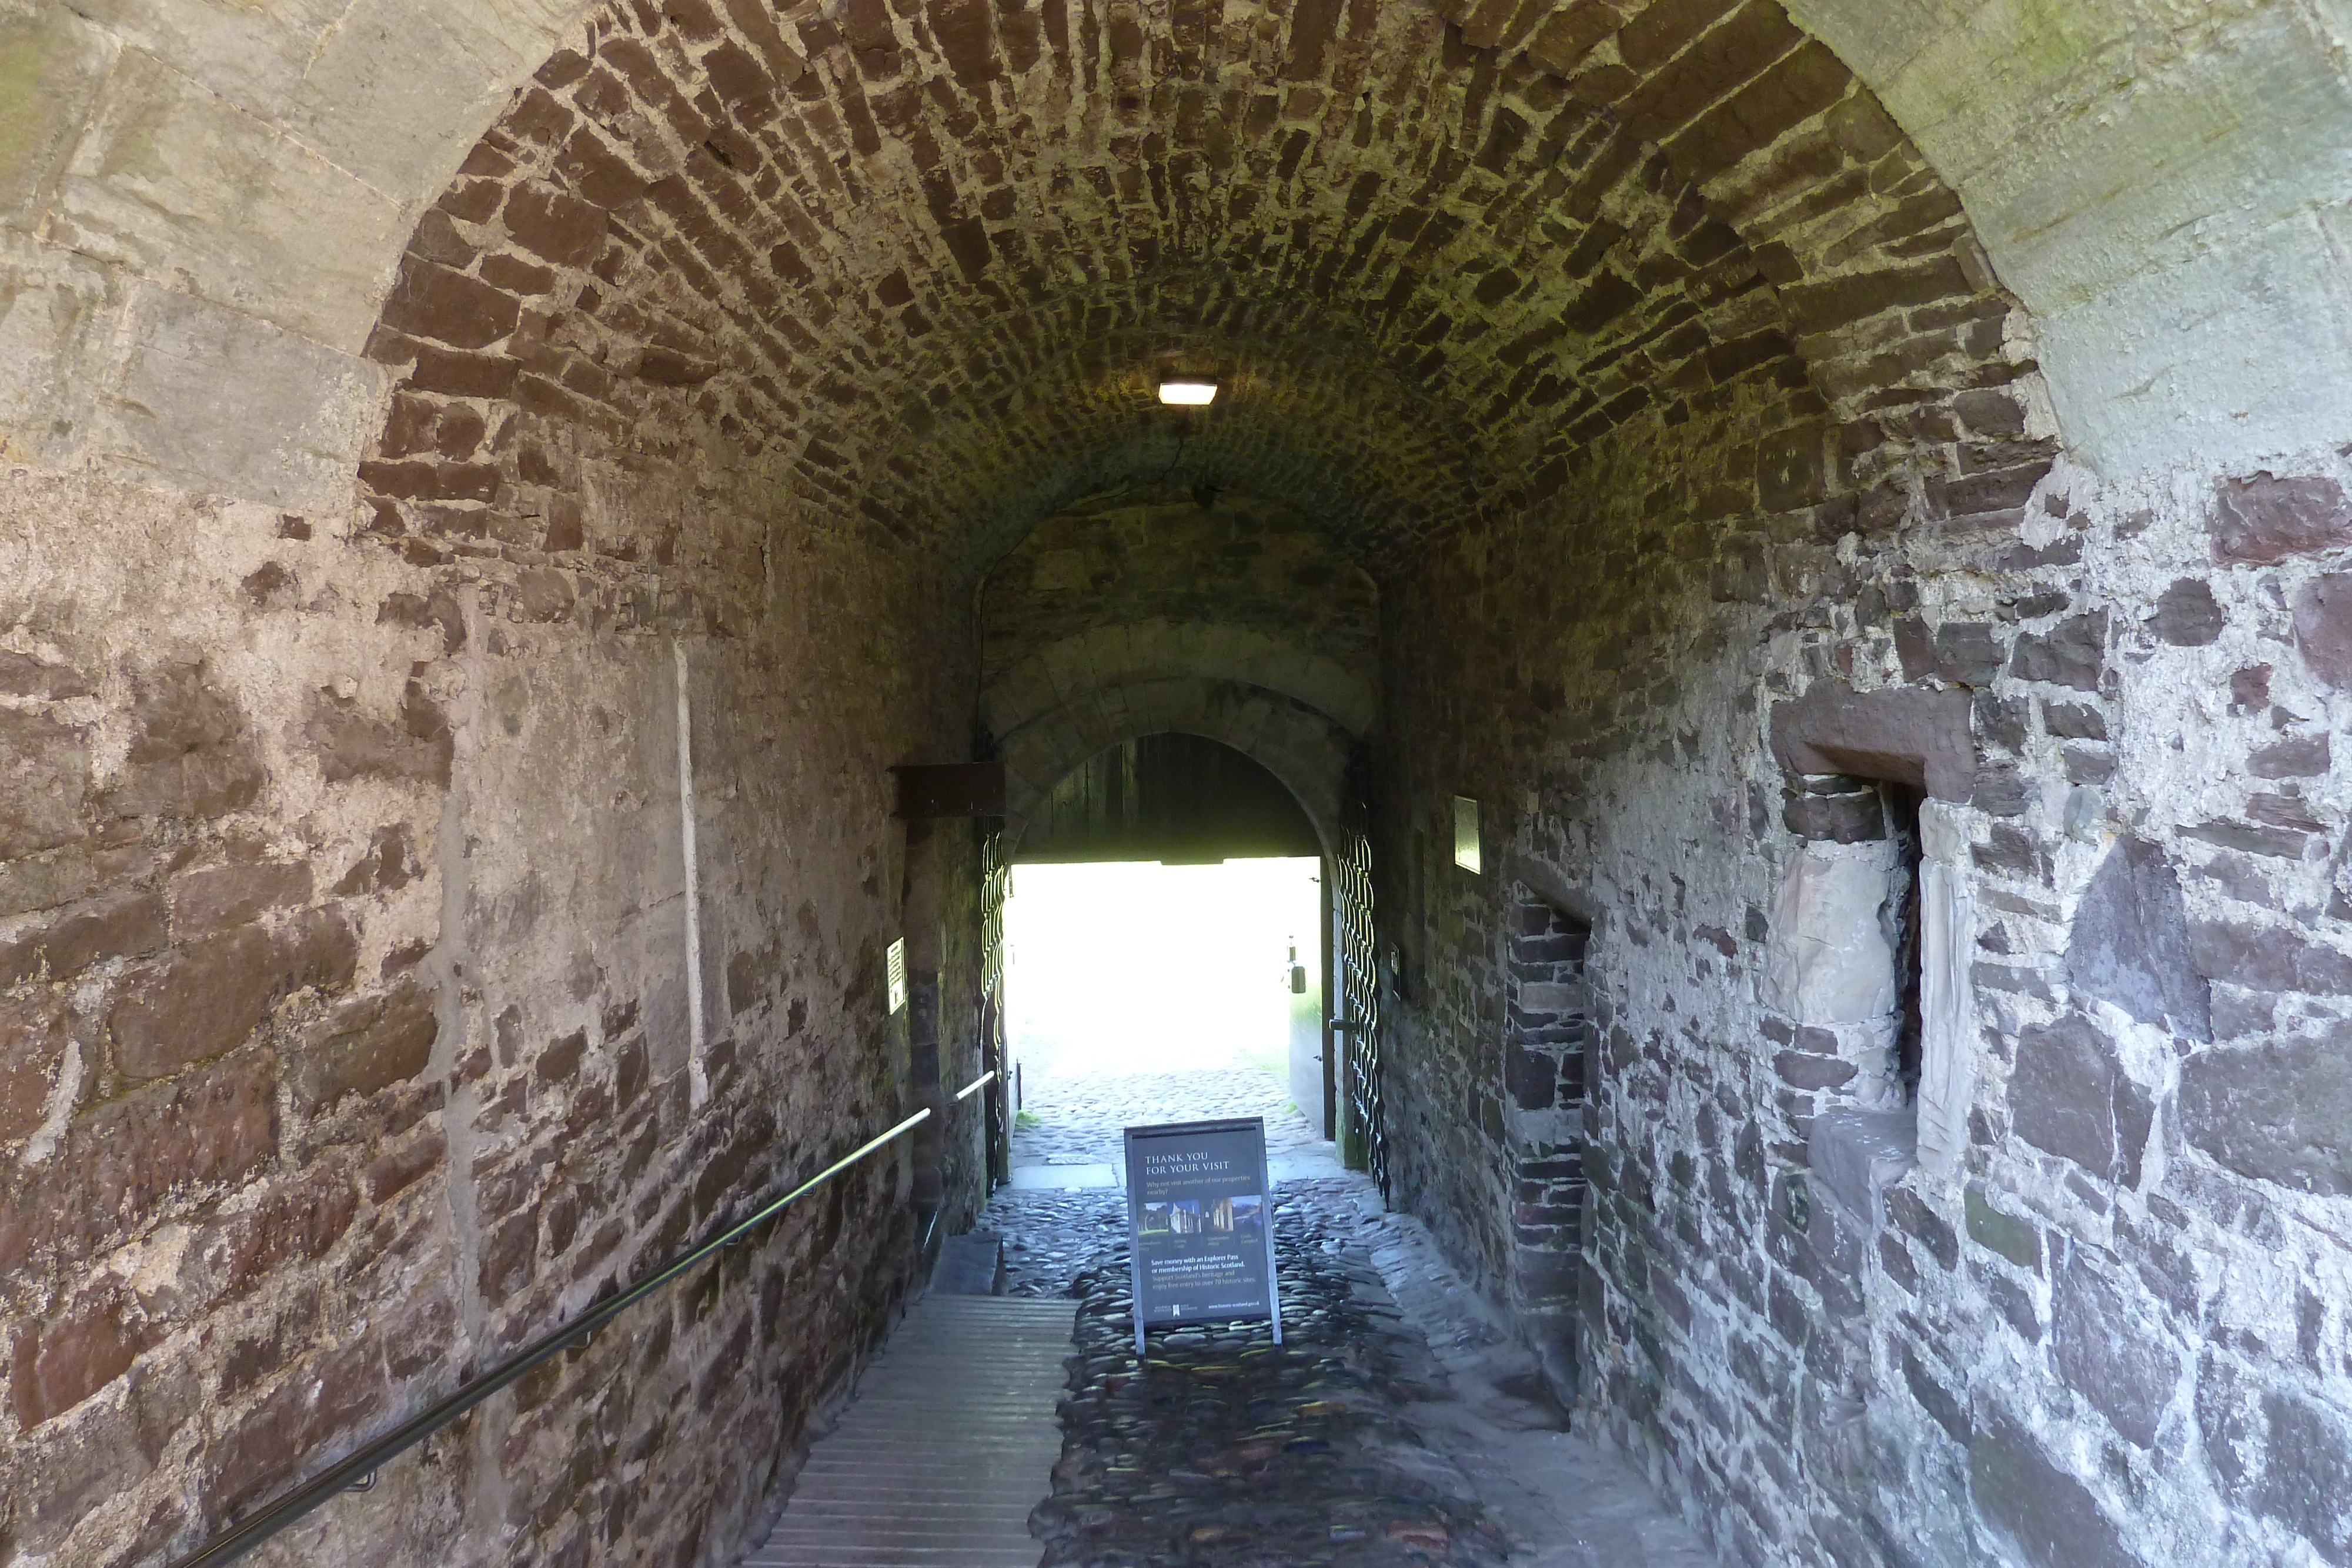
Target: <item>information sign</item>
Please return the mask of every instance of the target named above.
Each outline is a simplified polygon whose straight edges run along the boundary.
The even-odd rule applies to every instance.
[[[1263,1118],[1129,1127],[1125,1133],[1137,1345],[1141,1355],[1147,1328],[1192,1322],[1269,1318],[1278,1344],[1282,1341]]]

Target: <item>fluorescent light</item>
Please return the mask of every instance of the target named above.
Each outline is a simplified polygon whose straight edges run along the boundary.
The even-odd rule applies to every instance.
[[[1218,391],[1218,383],[1210,380],[1185,378],[1162,379],[1159,385],[1159,400],[1164,404],[1179,406],[1206,406],[1213,402]]]

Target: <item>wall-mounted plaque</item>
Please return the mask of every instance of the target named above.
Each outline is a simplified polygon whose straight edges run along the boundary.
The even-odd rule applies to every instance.
[[[886,968],[888,1013],[894,1016],[907,1006],[908,988],[905,940],[901,938],[890,942],[886,953]]]
[[[1452,798],[1454,843],[1454,858],[1455,865],[1473,873],[1482,873],[1483,865],[1479,802],[1470,798],[1456,796]]]
[[[1269,1318],[1278,1344],[1282,1333],[1274,1260],[1273,1223],[1262,1118],[1129,1127],[1125,1132],[1137,1346],[1142,1355],[1147,1328],[1184,1322]]]

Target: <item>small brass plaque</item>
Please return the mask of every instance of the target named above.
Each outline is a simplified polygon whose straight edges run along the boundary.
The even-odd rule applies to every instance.
[[[1472,799],[1457,796],[1453,798],[1453,810],[1454,842],[1454,858],[1457,865],[1474,873],[1483,871],[1481,848],[1479,803]]]

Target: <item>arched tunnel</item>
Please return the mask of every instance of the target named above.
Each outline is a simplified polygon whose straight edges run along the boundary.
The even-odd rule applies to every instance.
[[[1576,1432],[1632,1463],[1726,1563],[1917,1568],[2352,1563],[2352,791],[2332,747],[2352,710],[2352,21],[2328,0],[820,0],[12,1],[0,26],[0,1564],[159,1564],[924,1106],[939,1116],[654,1305],[538,1370],[256,1562],[733,1564],[833,1399],[991,1192],[990,1115],[941,1095],[992,1063],[992,902],[1004,846],[1090,757],[1171,732],[1238,750],[1282,782],[1320,836],[1335,898],[1338,1113],[1387,1189],[1538,1356]],[[985,786],[960,805],[908,808],[907,769]],[[1579,1012],[1564,1025],[1553,958],[1573,946]]]

